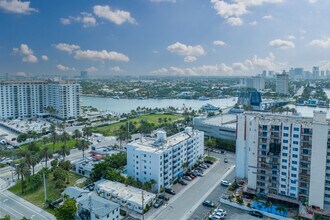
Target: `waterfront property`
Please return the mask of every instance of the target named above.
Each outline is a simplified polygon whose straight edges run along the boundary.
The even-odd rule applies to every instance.
[[[149,208],[153,205],[155,198],[156,200],[156,195],[152,193],[130,186],[126,186],[123,184],[118,182],[114,182],[107,180],[101,180],[95,183],[95,189],[99,196],[112,201],[119,204],[123,207],[136,212],[142,214],[144,209],[148,206]]]
[[[232,140],[232,141],[236,140],[236,117],[238,117],[234,114],[221,114],[223,115],[219,115],[212,117],[206,118],[208,117],[195,117],[193,120],[193,124],[195,129],[199,130],[204,132],[206,137],[211,137],[218,138],[226,140]]]
[[[162,131],[156,131],[157,137],[155,138],[147,138],[145,137],[130,143],[126,145],[127,151],[127,175],[132,177],[137,180],[144,182],[151,180],[155,180],[156,183],[153,189],[158,192],[163,188],[170,188],[175,180],[182,176],[186,169],[192,167],[197,161],[201,160],[204,153],[204,132],[192,129],[191,127],[187,127],[184,131],[169,137],[166,136],[166,132]]]
[[[80,116],[80,85],[73,81],[62,81],[58,78],[53,80],[25,81],[4,81],[0,82],[0,119],[14,119],[19,118],[42,117],[47,117],[51,115],[58,118],[63,119],[76,118]]]
[[[237,178],[247,178],[247,183],[243,191],[248,194],[268,197],[270,199],[298,205],[304,203],[322,210],[330,211],[330,147],[330,122],[326,117],[326,113],[321,111],[314,111],[314,117],[304,117],[297,115],[288,115],[264,113],[249,112],[239,115],[237,123],[236,159],[236,166]]]

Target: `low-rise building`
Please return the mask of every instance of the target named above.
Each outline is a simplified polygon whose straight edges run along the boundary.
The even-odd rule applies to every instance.
[[[130,186],[126,186],[126,185],[118,182],[114,182],[107,180],[101,180],[95,183],[95,189],[99,196],[112,201],[127,209],[132,210],[141,214],[146,207],[147,206],[152,206],[156,198],[156,195],[152,193]]]
[[[80,175],[84,176],[89,178],[95,163],[98,163],[98,161],[95,161],[89,158],[84,158],[80,160],[71,165],[72,171],[73,171]]]
[[[211,137],[218,138],[226,140],[230,140],[235,141],[236,139],[236,121],[237,116],[234,114],[221,114],[223,115],[219,115],[212,117],[206,118],[208,117],[195,117],[193,120],[193,124],[195,129],[199,130],[204,132],[206,137]]]
[[[90,192],[87,190],[85,190],[81,188],[74,186],[70,186],[68,187],[61,193],[62,197],[66,198],[66,197],[68,198],[75,199],[75,200],[80,197],[84,195],[86,195]]]
[[[166,136],[166,132],[162,131],[156,131],[157,137],[155,138],[147,138],[145,137],[127,144],[126,148],[127,150],[127,175],[143,182],[154,180],[155,182],[153,190],[158,192],[163,188],[170,188],[173,184],[174,181],[183,175],[186,169],[192,167],[197,161],[201,160],[204,153],[204,132],[192,129],[191,127],[187,127],[184,131],[169,137]]]

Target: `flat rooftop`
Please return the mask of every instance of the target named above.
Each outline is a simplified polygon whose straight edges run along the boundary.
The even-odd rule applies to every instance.
[[[108,180],[104,180],[97,183],[95,183],[98,189],[111,193],[114,197],[114,195],[122,199],[133,202],[142,206],[142,191],[143,191],[144,203],[145,204],[149,203],[151,200],[155,199],[156,195],[152,193],[130,186],[125,186],[127,185],[117,182],[113,182]]]
[[[237,118],[236,114],[221,114],[223,115],[218,115],[213,117],[207,118],[203,120],[204,124],[212,125],[217,126],[222,126],[232,128],[236,128],[236,124]]]

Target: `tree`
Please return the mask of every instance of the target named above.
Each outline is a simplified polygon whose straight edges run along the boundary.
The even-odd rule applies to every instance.
[[[45,167],[47,167],[47,163],[48,159],[52,158],[52,151],[47,148],[49,147],[45,147],[41,152],[41,156],[44,160],[45,158]]]
[[[70,154],[70,150],[64,145],[60,148],[59,153],[59,155],[63,157],[63,160],[65,160],[65,157]]]
[[[82,132],[81,134],[80,130],[76,129],[75,131],[74,129],[74,136],[76,140],[76,146],[78,143],[79,138],[83,137],[82,136]]]
[[[58,136],[58,135],[54,129],[54,132],[51,133],[50,139],[52,143],[52,153],[54,153],[54,151],[55,145],[58,139],[59,139]]]
[[[81,140],[76,144],[78,144],[77,147],[79,151],[80,149],[83,153],[83,158],[85,158],[85,153],[84,155],[85,149],[86,151],[89,147],[89,142],[85,140]]]
[[[85,127],[81,130],[83,130],[83,135],[88,141],[88,138],[92,136],[92,127]]]
[[[43,137],[42,140],[43,144],[45,145],[49,142],[49,138],[47,137]]]
[[[76,203],[74,199],[68,199],[64,201],[64,202],[60,207],[55,210],[55,215],[58,220],[73,220],[75,219],[75,215],[77,211]]]
[[[64,146],[66,146],[67,141],[70,140],[71,137],[70,136],[67,132],[64,131],[61,136],[61,140],[64,142]]]
[[[30,170],[28,166],[25,161],[21,161],[18,166],[16,166],[15,174],[19,177],[18,178],[19,180],[21,176],[22,193],[23,195],[25,186],[24,177],[30,176]]]

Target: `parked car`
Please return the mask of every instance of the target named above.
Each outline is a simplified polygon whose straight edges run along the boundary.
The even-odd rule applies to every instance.
[[[204,175],[200,173],[201,172],[193,171],[192,173],[193,175],[202,177]]]
[[[175,195],[176,193],[174,190],[169,188],[165,188],[165,192],[171,194],[171,195]]]
[[[228,159],[226,158],[224,158],[224,163],[228,163]]]
[[[169,197],[164,194],[161,194],[157,197],[160,199],[164,199],[162,200],[168,201],[169,199]]]
[[[263,218],[263,214],[261,212],[255,211],[248,211],[248,214],[259,218]]]
[[[181,178],[188,181],[192,181],[192,178],[189,176],[184,176]]]
[[[154,207],[157,208],[161,206],[164,202],[164,200],[162,199],[157,199],[155,203],[154,202]]]
[[[227,187],[231,184],[229,182],[225,180],[221,180],[220,184],[223,186],[225,186]]]
[[[215,162],[209,160],[207,160],[205,161],[204,162],[211,165]]]
[[[224,210],[220,208],[216,208],[214,211],[214,212],[219,213],[220,213],[226,216],[227,214],[228,213]]]
[[[192,174],[189,174],[189,176],[191,179],[195,179],[197,177]]]
[[[207,219],[212,220],[219,220],[224,219],[216,215],[212,214],[208,216],[210,217]]]
[[[225,217],[225,215],[221,213],[215,212],[213,212],[212,215],[220,219],[224,219]]]
[[[215,203],[209,200],[205,200],[202,204],[205,206],[212,207],[216,206],[215,205]]]
[[[181,179],[179,180],[178,181],[179,184],[184,186],[188,184],[187,183]]]
[[[204,169],[200,167],[198,167],[195,169],[202,173],[204,172]]]
[[[202,164],[208,168],[210,167],[210,165],[206,163],[204,163]]]
[[[204,169],[207,169],[208,167],[204,164],[201,164],[198,166]]]

